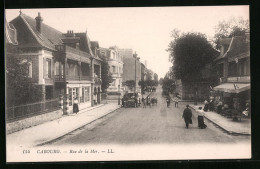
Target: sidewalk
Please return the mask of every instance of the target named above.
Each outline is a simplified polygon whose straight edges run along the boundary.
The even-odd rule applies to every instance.
[[[238,134],[251,135],[251,119],[244,119],[244,118],[240,121],[233,121],[232,118],[228,118],[224,117],[219,114],[215,112],[207,111],[209,112],[205,112],[205,118],[212,122],[218,126],[223,129],[227,132],[231,134]],[[201,103],[197,105],[190,104],[190,107],[195,110],[198,110],[199,107],[204,107],[204,104]]]
[[[6,136],[7,149],[10,148],[12,149],[16,147],[22,148],[27,147],[31,147],[45,143],[58,138],[81,127],[98,119],[120,108],[117,102],[109,102],[109,104],[103,104],[85,109],[81,110],[78,114],[65,115],[58,119],[44,123],[40,125],[29,128],[10,134]]]

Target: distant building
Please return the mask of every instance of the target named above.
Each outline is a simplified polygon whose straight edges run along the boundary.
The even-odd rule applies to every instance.
[[[138,56],[135,59],[134,54],[134,53],[132,49],[118,49],[118,51],[123,57],[124,66],[123,67],[123,82],[125,82],[129,80],[133,80],[136,81],[136,90],[137,92],[141,92],[141,89],[139,85],[138,84],[139,81],[141,81],[141,63]],[[134,88],[131,89],[127,88],[126,87],[126,91],[134,92]]]
[[[122,80],[123,72],[123,56],[119,54],[118,49],[115,45],[114,47],[110,47],[109,49],[105,48],[100,48],[99,51],[100,54],[107,59],[108,63],[110,67],[110,72],[112,76],[113,80],[113,82],[112,82],[107,90],[107,94],[109,95],[110,93],[119,92],[122,94],[124,89],[122,85],[123,79]]]

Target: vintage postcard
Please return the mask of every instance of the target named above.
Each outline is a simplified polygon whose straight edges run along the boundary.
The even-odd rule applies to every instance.
[[[236,6],[130,7],[98,8],[61,8],[5,9],[5,40],[6,98],[6,152],[7,162],[51,162],[74,161],[187,160],[230,159],[251,159],[251,112],[250,79],[250,29],[249,6]]]

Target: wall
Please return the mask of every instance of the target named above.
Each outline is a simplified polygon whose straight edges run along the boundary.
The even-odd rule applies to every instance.
[[[14,122],[6,123],[6,134],[9,134],[18,131],[34,126],[41,124],[45,122],[57,119],[61,117],[63,113],[61,109],[56,111],[55,111],[44,114],[39,115],[27,118],[20,120]]]

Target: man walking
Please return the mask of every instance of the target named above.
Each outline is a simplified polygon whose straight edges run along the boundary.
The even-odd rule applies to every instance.
[[[186,125],[186,128],[188,128],[190,123],[191,125],[192,123],[192,112],[190,108],[189,109],[189,105],[186,105],[186,110],[185,108],[183,114],[182,119],[183,117]]]

